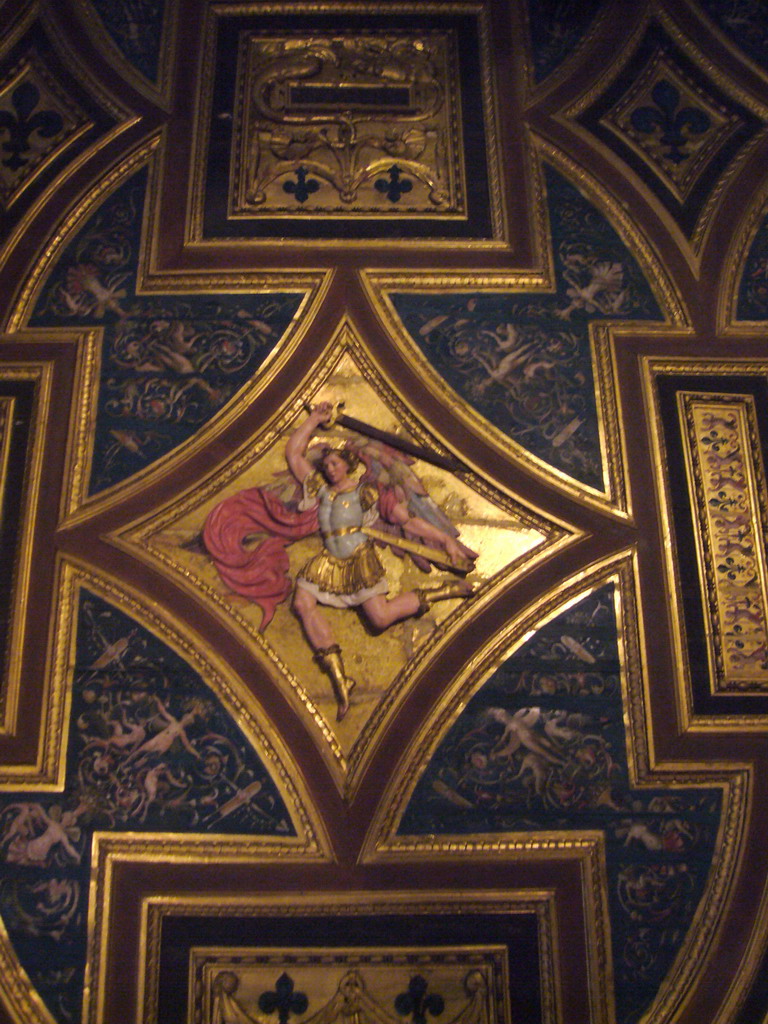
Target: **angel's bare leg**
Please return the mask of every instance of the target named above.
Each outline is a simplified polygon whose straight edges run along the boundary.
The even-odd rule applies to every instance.
[[[389,599],[380,594],[374,595],[364,602],[361,606],[367,618],[373,627],[378,630],[383,630],[398,621],[416,615],[421,608],[421,600],[416,591],[407,591]]]
[[[385,629],[396,622],[426,612],[431,605],[438,601],[454,598],[471,596],[474,588],[467,580],[449,580],[441,584],[404,592],[389,600],[382,595],[375,595],[363,603],[362,608],[373,627],[379,630]]]
[[[293,608],[301,622],[312,648],[316,651],[331,647],[335,641],[330,625],[319,609],[317,599],[308,591],[302,587],[297,586],[294,593]]]
[[[339,645],[335,643],[331,627],[319,609],[317,599],[304,588],[297,586],[295,590],[293,608],[300,619],[310,644],[315,652],[315,658],[318,663],[329,675],[337,706],[337,720],[341,720],[346,714],[349,708],[349,696],[355,685],[355,681],[346,676]]]

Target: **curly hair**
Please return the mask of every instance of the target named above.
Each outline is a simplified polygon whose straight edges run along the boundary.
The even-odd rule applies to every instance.
[[[329,446],[325,446],[321,451],[318,461],[318,465],[321,471],[324,472],[324,464],[327,457],[331,455],[336,455],[345,461],[350,473],[356,469],[360,463],[360,458],[351,448],[336,448]]]

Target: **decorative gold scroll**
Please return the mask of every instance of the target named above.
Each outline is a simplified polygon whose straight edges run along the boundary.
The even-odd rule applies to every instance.
[[[720,395],[679,392],[678,403],[693,512],[694,535],[703,575],[701,581],[712,692],[740,691],[768,693],[768,570],[763,540],[768,522],[768,500],[765,478],[759,451],[755,404],[752,395]]]

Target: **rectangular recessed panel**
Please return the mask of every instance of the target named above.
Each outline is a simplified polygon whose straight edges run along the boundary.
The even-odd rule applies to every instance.
[[[533,901],[500,893],[489,896],[446,894],[439,896],[414,892],[403,898],[370,895],[311,898],[305,894],[244,903],[159,903],[149,915],[147,945],[158,952],[150,958],[145,1019],[170,1024],[245,1024],[248,1020],[266,1024],[319,1024],[400,1024],[422,1020],[427,1024],[553,1024],[558,1015],[549,896]]]
[[[768,714],[768,559],[765,548],[768,531],[768,498],[763,453],[768,445],[768,377],[760,364],[691,363],[666,363],[654,372],[661,433],[658,453],[664,469],[666,510],[670,531],[665,541],[671,578],[675,583],[674,605],[679,611],[679,633],[691,713],[699,718],[729,716],[745,724]]]
[[[487,24],[482,8],[410,3],[387,6],[361,4],[348,11],[302,3],[284,3],[257,13],[250,9],[221,9],[206,43],[210,76],[203,82],[194,146],[195,156],[190,195],[191,237],[198,239],[333,239],[344,244],[357,239],[468,240],[485,244],[503,239],[497,132]]]
[[[13,626],[12,612],[22,538],[29,456],[36,381],[13,379],[0,373],[0,565],[2,569],[0,573],[0,729],[7,711],[10,644]]]

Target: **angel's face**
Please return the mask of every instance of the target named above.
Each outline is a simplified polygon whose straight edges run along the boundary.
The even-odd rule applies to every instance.
[[[322,470],[325,477],[329,484],[335,486],[343,482],[347,479],[349,468],[345,459],[332,451],[323,459],[322,466]]]

